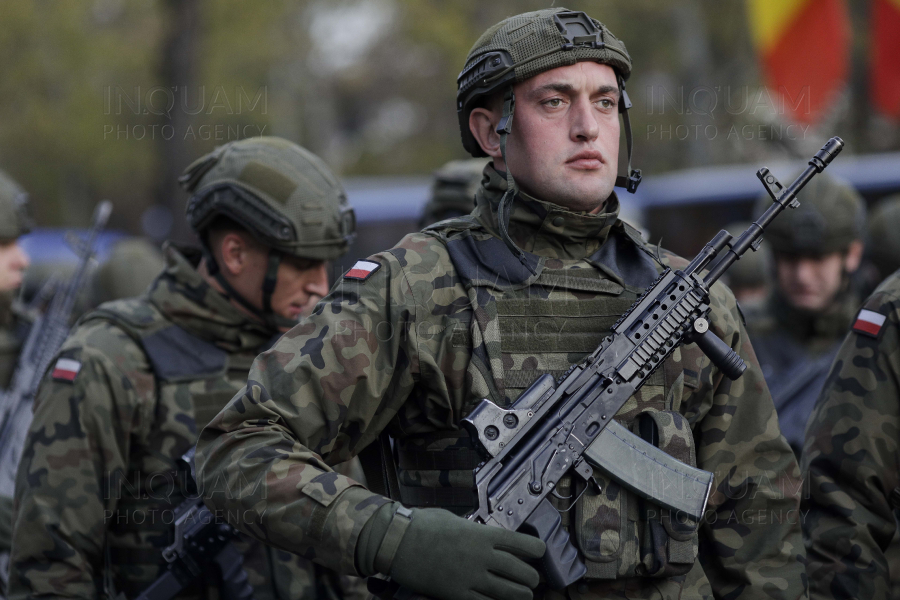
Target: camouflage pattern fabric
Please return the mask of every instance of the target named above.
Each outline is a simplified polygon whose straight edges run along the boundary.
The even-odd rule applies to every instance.
[[[252,536],[348,574],[356,574],[355,549],[363,525],[387,499],[368,491],[358,482],[333,471],[333,466],[356,455],[385,430],[400,443],[409,438],[459,431],[459,422],[483,397],[506,405],[507,369],[501,354],[498,320],[491,317],[492,303],[482,303],[475,289],[466,290],[438,232],[428,231],[407,236],[395,248],[369,258],[381,266],[364,281],[344,277],[304,321],[255,361],[247,386],[202,432],[198,446],[198,471],[208,490],[220,489],[207,498],[212,506],[253,516],[236,525]],[[768,392],[731,293],[719,284],[712,293],[712,327],[750,366],[742,378],[731,383],[700,354],[685,348],[668,399],[648,388],[644,396],[661,410],[668,404],[691,430],[697,465],[716,474],[715,488],[698,536],[699,559],[686,574],[653,579],[639,572],[613,580],[587,579],[565,590],[569,598],[713,598],[794,598],[805,596],[804,555],[798,521],[800,469],[780,432]],[[604,216],[575,213],[535,200],[515,202],[510,228],[513,238],[545,268],[583,270],[584,259],[599,249],[616,224],[617,201],[613,196]],[[506,185],[502,177],[488,166],[486,187],[480,190],[475,213],[460,220],[467,235],[483,240],[497,237],[494,209]],[[637,417],[638,399],[632,399],[616,417],[628,425]],[[606,287],[622,286],[622,278],[604,270]],[[662,260],[678,268],[687,262],[665,252]],[[539,589],[536,596],[556,597],[562,594]]]
[[[807,546],[811,598],[892,598],[887,554],[898,549],[889,546],[896,531],[895,511],[900,505],[900,333],[900,271],[884,281],[864,304],[864,308],[887,318],[876,337],[851,330],[842,344],[827,379],[821,396],[809,420],[802,462],[809,486],[804,533]]]
[[[116,590],[132,598],[158,576],[162,548],[173,542],[172,511],[183,499],[185,486],[174,462],[195,443],[199,424],[210,418],[245,383],[247,370],[260,347],[270,342],[272,331],[251,321],[203,279],[185,256],[171,247],[166,250],[167,267],[143,297],[106,304],[80,321],[58,354],[82,365],[72,381],[46,376],[35,401],[35,414],[18,474],[12,556],[10,598],[59,597],[96,598],[104,594],[103,576],[110,567]],[[364,598],[362,581],[330,574],[294,555],[265,546],[253,538],[237,541],[256,599]],[[134,331],[173,331],[175,325],[212,349],[211,354],[223,356],[222,368],[203,376],[176,376],[164,370],[149,349],[151,336],[136,339]],[[194,584],[178,597],[216,597],[218,577],[210,572],[209,581]],[[177,362],[209,356],[182,356]]]
[[[0,292],[0,390],[8,389],[16,366],[21,345],[20,336],[16,334],[15,320],[12,310],[13,292]],[[12,498],[0,495],[0,556],[10,550],[12,515]]]

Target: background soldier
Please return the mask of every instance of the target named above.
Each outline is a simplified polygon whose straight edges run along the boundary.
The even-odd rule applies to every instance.
[[[255,361],[247,387],[202,433],[198,446],[200,475],[207,483],[226,476],[233,493],[207,497],[215,505],[258,512],[259,522],[246,532],[346,573],[385,574],[409,589],[436,598],[528,599],[539,582],[538,573],[522,559],[541,557],[545,546],[535,538],[458,518],[475,506],[472,469],[482,460],[459,422],[483,397],[506,407],[540,374],[559,374],[598,346],[613,324],[664,267],[653,260],[659,250],[663,263],[681,267],[687,262],[648,245],[617,217],[620,204],[615,194],[623,81],[632,71],[626,48],[603,25],[582,13],[551,9],[511,17],[489,29],[473,47],[462,75],[458,101],[464,146],[475,155],[490,155],[474,213],[408,236],[392,249],[355,263],[313,315]],[[712,329],[743,356],[749,367],[739,382],[728,381],[693,344],[678,349],[616,416],[623,424],[658,440],[666,452],[718,474],[706,522],[675,531],[659,512],[595,470],[600,492],[563,478],[554,499],[587,564],[587,578],[565,590],[571,598],[670,597],[795,598],[805,594],[797,496],[785,486],[800,478],[796,460],[779,432],[775,413],[731,293],[719,284],[712,289]],[[330,465],[346,460],[373,443],[384,446],[386,430],[394,439],[400,496],[392,501],[331,470]],[[515,106],[511,134],[497,125],[509,123]]]
[[[25,269],[29,266],[29,258],[17,241],[19,237],[29,231],[29,221],[26,210],[27,204],[27,194],[11,179],[0,171],[0,391],[9,387],[18,357],[22,336],[16,329],[16,321],[12,309],[16,293],[22,283]],[[5,568],[7,554],[10,548],[12,513],[12,498],[0,494],[0,568]],[[0,581],[6,580],[1,574]]]
[[[224,145],[190,165],[181,180],[191,197],[187,219],[202,241],[203,253],[166,248],[166,268],[142,297],[105,304],[81,320],[61,350],[36,399],[34,418],[17,478],[17,512],[12,549],[11,598],[58,596],[95,598],[102,594],[135,596],[159,576],[162,549],[173,542],[172,511],[190,492],[176,460],[194,445],[198,431],[243,386],[251,361],[276,336],[309,311],[327,291],[326,262],[344,255],[353,234],[353,215],[339,182],[320,159],[296,145],[277,138],[254,138]],[[343,581],[302,559],[248,539],[237,542],[256,598],[316,598],[361,593],[358,582]],[[210,597],[220,584],[218,573],[210,572],[184,592],[183,597]]]
[[[484,168],[488,161],[484,158],[474,158],[465,160],[456,160],[448,162],[434,172],[431,193],[431,197],[425,206],[420,222],[422,228],[442,220],[467,215],[475,208],[475,195],[480,185]]]
[[[863,251],[865,212],[863,200],[855,190],[825,173],[815,178],[798,196],[801,207],[784,212],[765,232],[774,254],[774,290],[763,308],[747,311],[747,327],[774,401],[782,432],[798,456],[802,448],[804,429],[831,362],[857,308],[859,301],[850,284],[850,276],[859,267]],[[767,196],[763,202],[766,208],[771,201]]]
[[[876,287],[886,278],[900,268],[900,195],[893,195],[880,200],[869,216],[868,225],[868,243],[866,251],[867,262],[875,271],[868,276],[872,283],[872,288]]]
[[[885,281],[863,305],[838,353],[820,398],[810,418],[803,454],[803,469],[809,480],[808,514],[803,523],[808,552],[808,571],[812,598],[893,598],[888,564],[897,565],[888,556],[899,551],[895,513],[900,506],[900,369],[900,273],[896,273]]]

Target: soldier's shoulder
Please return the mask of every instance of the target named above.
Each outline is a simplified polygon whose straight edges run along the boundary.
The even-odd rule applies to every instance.
[[[875,310],[886,315],[892,312],[896,313],[900,312],[900,271],[897,271],[884,280],[864,303],[864,308],[871,310]]]
[[[60,354],[71,357],[106,359],[120,366],[141,369],[148,369],[148,362],[139,341],[139,330],[161,323],[160,314],[146,299],[135,298],[105,303],[82,317],[73,329],[61,348]]]

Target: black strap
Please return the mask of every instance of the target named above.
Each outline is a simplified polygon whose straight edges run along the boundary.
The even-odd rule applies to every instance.
[[[630,193],[634,194],[642,179],[641,170],[636,170],[632,169],[633,138],[628,110],[633,106],[625,89],[624,81],[621,76],[617,76],[620,92],[619,111],[622,115],[626,141],[628,159],[627,172],[627,176],[617,176],[615,186],[624,188]]]
[[[468,508],[474,508],[478,505],[475,488],[447,487],[432,488],[418,487],[411,487],[403,486],[401,490],[401,500],[404,505],[414,507]]]
[[[401,470],[473,470],[484,461],[483,455],[471,448],[463,448],[434,451],[398,448],[398,465]]]
[[[393,500],[400,500],[400,486],[395,464],[392,456],[389,435],[383,431],[374,442],[362,450],[358,455],[366,480],[368,489],[377,494],[388,497]]]

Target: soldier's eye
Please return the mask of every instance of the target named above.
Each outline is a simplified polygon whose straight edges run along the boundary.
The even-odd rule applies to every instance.
[[[599,103],[602,108],[611,108],[615,107],[616,103],[612,99],[608,98],[603,98],[599,100]]]
[[[562,99],[558,98],[552,98],[545,102],[546,105],[555,108],[561,106],[562,103]]]

